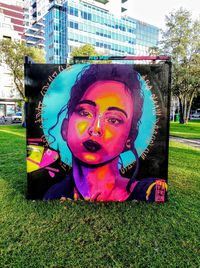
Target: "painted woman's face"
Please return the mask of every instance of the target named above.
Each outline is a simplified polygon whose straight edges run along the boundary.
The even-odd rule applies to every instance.
[[[88,88],[69,119],[64,121],[62,127],[62,134],[74,156],[83,162],[93,165],[98,164],[102,164],[115,158],[123,151],[126,145],[131,126],[133,111],[132,97],[129,90],[125,89],[125,85],[123,83],[115,81],[100,81],[96,82]]]

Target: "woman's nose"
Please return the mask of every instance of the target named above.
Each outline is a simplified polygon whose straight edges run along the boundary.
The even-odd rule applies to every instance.
[[[101,113],[93,122],[91,126],[88,130],[90,136],[102,136],[103,132],[101,119],[102,117]]]

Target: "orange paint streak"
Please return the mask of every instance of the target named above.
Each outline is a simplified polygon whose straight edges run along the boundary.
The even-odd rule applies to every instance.
[[[106,178],[106,171],[102,166],[102,169],[98,172],[97,177],[98,180],[102,180]]]
[[[112,190],[112,189],[114,185],[114,183],[108,183],[107,182],[106,187],[108,190]]]
[[[88,154],[89,155],[85,155],[85,159],[88,160],[96,160],[96,157],[94,155]]]
[[[121,108],[124,108],[122,101],[119,97],[114,94],[110,94],[109,93],[105,94],[107,95],[105,99],[105,96],[103,96],[97,99],[96,102],[100,107],[101,107],[100,112],[104,112],[107,108],[108,106],[109,108],[111,102],[113,107],[114,106]]]

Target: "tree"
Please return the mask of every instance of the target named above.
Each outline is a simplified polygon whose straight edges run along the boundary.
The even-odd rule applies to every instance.
[[[13,41],[9,39],[4,39],[0,41],[0,63],[5,63],[8,67],[13,77],[16,88],[20,94],[23,99],[25,99],[24,82],[24,57],[26,56],[30,56],[34,61],[38,63],[42,63],[45,62],[44,56],[44,52],[42,49],[31,47],[27,47],[24,41]]]
[[[78,56],[100,56],[103,54],[99,54],[95,49],[95,47],[89,44],[86,44],[78,48],[74,48],[71,54],[70,62],[72,65],[73,61],[73,57]],[[96,61],[92,60],[88,62],[93,63],[111,63],[111,61],[109,60],[104,60]]]
[[[152,46],[154,47],[149,47],[148,52],[149,55],[152,56],[159,56],[161,53],[162,55],[161,50],[158,46]]]
[[[86,44],[82,46],[77,48],[74,48],[71,54],[70,61],[70,63],[73,63],[73,57],[78,56],[98,56],[98,54],[93,46],[89,44]]]
[[[163,53],[170,55],[172,60],[172,94],[178,97],[179,102],[180,116],[180,123],[186,123],[188,120],[193,99],[196,96],[200,93],[200,54],[199,56],[200,48],[200,20],[193,21],[191,18],[191,13],[188,11],[181,8],[174,13],[170,13],[169,16],[166,16],[166,31],[163,32],[163,38],[162,42],[163,46]]]

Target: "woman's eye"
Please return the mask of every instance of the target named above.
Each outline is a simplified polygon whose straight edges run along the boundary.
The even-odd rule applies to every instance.
[[[91,118],[92,116],[93,115],[89,112],[85,110],[82,110],[78,111],[78,114],[83,117],[86,117]]]
[[[118,125],[122,123],[123,121],[121,119],[115,118],[110,118],[109,117],[108,122],[114,125]]]

